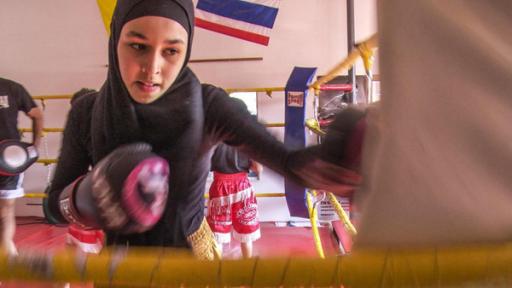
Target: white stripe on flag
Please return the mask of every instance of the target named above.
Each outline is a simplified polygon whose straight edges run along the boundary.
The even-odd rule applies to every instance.
[[[277,0],[240,0],[242,1],[256,4],[263,5],[269,7],[278,8],[279,4],[279,1]]]
[[[210,13],[202,10],[196,9],[196,17],[206,21],[212,22],[217,24],[225,26],[258,34],[265,36],[270,36],[271,29],[262,26],[256,25],[242,21],[240,21]]]

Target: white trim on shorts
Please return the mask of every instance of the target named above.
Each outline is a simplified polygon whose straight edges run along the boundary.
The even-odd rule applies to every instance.
[[[214,232],[214,235],[217,243],[222,244],[226,243],[230,243],[231,239],[231,234],[230,232],[226,233]]]
[[[22,186],[24,175],[24,173],[20,173],[18,179],[18,183],[17,181],[16,189],[10,190],[0,190],[0,199],[11,199],[20,198],[24,196],[25,195],[24,190]]]
[[[259,228],[253,232],[249,233],[239,233],[234,230],[233,231],[233,238],[242,243],[255,241],[262,237],[261,236],[260,230]]]

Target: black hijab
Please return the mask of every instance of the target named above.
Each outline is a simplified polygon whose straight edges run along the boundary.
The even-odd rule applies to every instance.
[[[107,231],[109,244],[116,243],[132,243],[136,245],[185,245],[185,236],[198,228],[202,217],[202,205],[195,205],[196,209],[181,208],[186,203],[192,202],[187,198],[191,193],[198,169],[199,147],[203,133],[204,116],[201,85],[195,75],[187,66],[190,55],[194,25],[194,8],[191,0],[118,0],[111,24],[111,35],[109,41],[109,61],[108,76],[95,101],[93,108],[91,133],[93,162],[96,163],[113,150],[123,144],[142,141],[151,144],[154,152],[168,160],[170,168],[169,187],[169,195],[165,214],[153,229],[141,234],[121,235],[112,231]],[[123,25],[129,21],[144,16],[161,16],[177,21],[188,31],[188,46],[185,61],[175,81],[161,97],[151,103],[141,104],[132,100],[127,89],[122,80],[118,62],[117,47]],[[196,198],[202,202],[202,194]]]
[[[199,82],[193,73],[187,66],[192,44],[194,25],[194,9],[192,1],[188,0],[118,0],[111,22],[111,35],[109,41],[109,60],[108,77],[100,91],[93,108],[92,132],[93,160],[97,162],[118,146],[122,144],[140,141],[148,142],[153,145],[155,151],[169,160],[173,158],[169,149],[179,147],[186,150],[177,155],[184,155],[195,152],[197,141],[203,126],[201,88]],[[185,61],[181,70],[175,81],[160,98],[149,104],[139,104],[132,100],[127,89],[122,80],[118,62],[117,47],[123,25],[129,21],[144,16],[159,16],[168,18],[176,21],[182,25],[188,33],[188,46]]]

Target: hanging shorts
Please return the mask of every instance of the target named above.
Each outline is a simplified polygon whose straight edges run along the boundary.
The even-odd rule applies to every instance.
[[[233,238],[240,242],[249,242],[254,241],[260,238],[260,228],[259,224],[256,198],[251,184],[246,173],[225,174],[214,172],[214,179],[209,191],[208,211],[207,220],[215,236],[218,243],[229,243],[231,238],[231,231],[233,228]]]
[[[23,173],[13,176],[8,176],[0,175],[0,199],[10,199],[19,198],[24,196],[24,190],[22,186],[24,174]]]

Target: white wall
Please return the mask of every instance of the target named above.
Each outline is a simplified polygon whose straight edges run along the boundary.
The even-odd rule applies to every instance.
[[[34,95],[71,94],[82,87],[99,88],[105,79],[107,59],[107,36],[95,0],[2,0],[0,12],[0,34],[2,38],[0,58],[0,77],[12,79],[21,83]],[[283,87],[294,66],[318,67],[318,75],[324,74],[347,55],[346,32],[346,0],[282,0],[268,48],[196,28],[192,59],[228,57],[263,57],[263,61],[235,62],[195,63],[190,65],[202,81],[226,88],[251,87]],[[355,0],[356,41],[364,40],[376,31],[376,0]],[[274,93],[271,99],[262,93],[258,105],[260,119],[266,122],[284,122],[284,104],[283,93]],[[65,100],[45,102],[45,127],[63,127],[69,105]],[[37,164],[27,171],[24,187],[28,193],[43,192],[51,168]],[[289,216],[283,199],[272,199],[260,200],[260,215],[263,220],[287,220]],[[267,170],[260,181],[254,182],[258,192],[283,192],[282,178]],[[59,154],[60,134],[50,133],[45,139],[48,148],[42,150],[43,158],[54,158]],[[39,203],[40,199],[26,199],[18,201],[17,214],[41,215],[39,206],[27,206],[26,203]],[[29,123],[25,117],[20,117],[20,127],[29,127]],[[282,128],[272,128],[271,132],[282,138]],[[312,115],[312,104],[308,103],[307,115]],[[356,69],[362,74],[362,67],[359,62]]]

